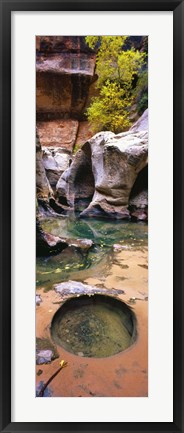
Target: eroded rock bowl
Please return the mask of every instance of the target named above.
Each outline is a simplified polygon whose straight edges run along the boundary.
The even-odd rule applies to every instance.
[[[123,302],[111,296],[96,294],[94,295],[83,295],[68,299],[57,311],[52,319],[51,328],[51,335],[53,340],[57,345],[62,347],[67,351],[79,356],[100,358],[107,357],[114,355],[125,350],[135,342],[137,333],[136,328],[136,317],[132,310]]]

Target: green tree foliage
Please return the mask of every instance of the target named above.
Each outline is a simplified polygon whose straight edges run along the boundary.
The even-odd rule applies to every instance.
[[[98,76],[97,84],[96,84],[99,89],[99,96],[93,98],[90,106],[87,110],[87,117],[91,124],[94,131],[98,131],[104,129],[111,130],[117,133],[128,128],[131,124],[130,115],[130,110],[133,103],[140,92],[141,86],[141,81],[137,80],[137,85],[134,84],[135,79],[141,74],[141,71],[144,66],[146,54],[134,49],[122,50],[127,38],[126,36],[87,36],[86,41],[90,48],[97,50],[96,64],[96,68]]]
[[[135,91],[136,98],[137,102],[137,110],[139,115],[141,115],[148,106],[148,72],[147,67],[146,69],[142,71],[138,78],[137,85]]]

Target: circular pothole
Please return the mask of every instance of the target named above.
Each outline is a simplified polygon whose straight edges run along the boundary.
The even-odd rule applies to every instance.
[[[124,303],[110,296],[96,294],[92,296],[84,295],[67,300],[58,310],[54,316],[51,325],[51,336],[55,343],[70,352],[79,356],[101,358],[111,356],[120,352],[128,348],[135,341],[136,335],[136,322],[135,315],[129,307]]]

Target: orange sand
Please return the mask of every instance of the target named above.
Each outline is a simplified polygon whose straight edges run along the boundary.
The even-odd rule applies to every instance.
[[[107,288],[123,289],[126,293],[117,297],[130,305],[135,313],[137,320],[137,326],[138,336],[134,344],[129,348],[123,352],[107,358],[91,358],[81,357],[65,351],[62,347],[56,346],[60,357],[49,364],[39,365],[36,366],[36,371],[42,370],[42,374],[36,377],[37,384],[41,381],[46,382],[50,377],[59,368],[59,362],[63,359],[68,362],[68,366],[62,370],[53,380],[49,386],[54,396],[75,397],[106,397],[144,397],[148,395],[148,304],[147,300],[148,292],[148,271],[147,267],[148,253],[147,248],[133,250],[126,250],[115,252],[115,262],[110,269],[107,277],[102,275],[100,279],[87,278],[84,282],[93,285],[103,285]],[[62,298],[52,290],[46,293],[42,288],[39,292],[43,301],[40,305],[36,307],[36,336],[42,338],[50,338],[50,324],[53,316],[61,304]],[[135,303],[128,302],[132,296],[136,298]]]

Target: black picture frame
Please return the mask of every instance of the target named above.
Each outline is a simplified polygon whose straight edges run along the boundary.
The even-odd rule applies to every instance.
[[[183,217],[183,198],[182,193],[184,185],[182,173],[183,165],[183,127],[182,122],[184,114],[183,106],[184,100],[184,87],[183,83],[184,73],[183,63],[184,57],[184,0],[126,0],[96,0],[92,1],[48,0],[26,0],[18,1],[0,0],[1,58],[1,73],[0,77],[1,91],[0,121],[1,141],[0,149],[1,179],[0,185],[1,191],[1,205],[0,218],[1,236],[0,271],[1,279],[0,302],[1,313],[0,346],[0,404],[0,417],[1,421],[0,432],[65,432],[72,431],[95,432],[102,431],[113,432],[117,431],[132,432],[184,432],[184,372],[183,341],[184,337],[183,328],[184,321],[183,288],[183,270],[182,266],[184,245],[183,238],[184,234],[182,221]],[[66,11],[64,10],[82,11],[173,11],[174,27],[174,133],[174,158],[173,162],[174,182],[174,297],[173,305],[174,319],[174,348],[173,352],[174,362],[174,383],[173,391],[174,411],[173,422],[151,422],[99,423],[95,422],[83,423],[61,423],[11,422],[11,271],[11,142],[11,15],[11,11]]]

